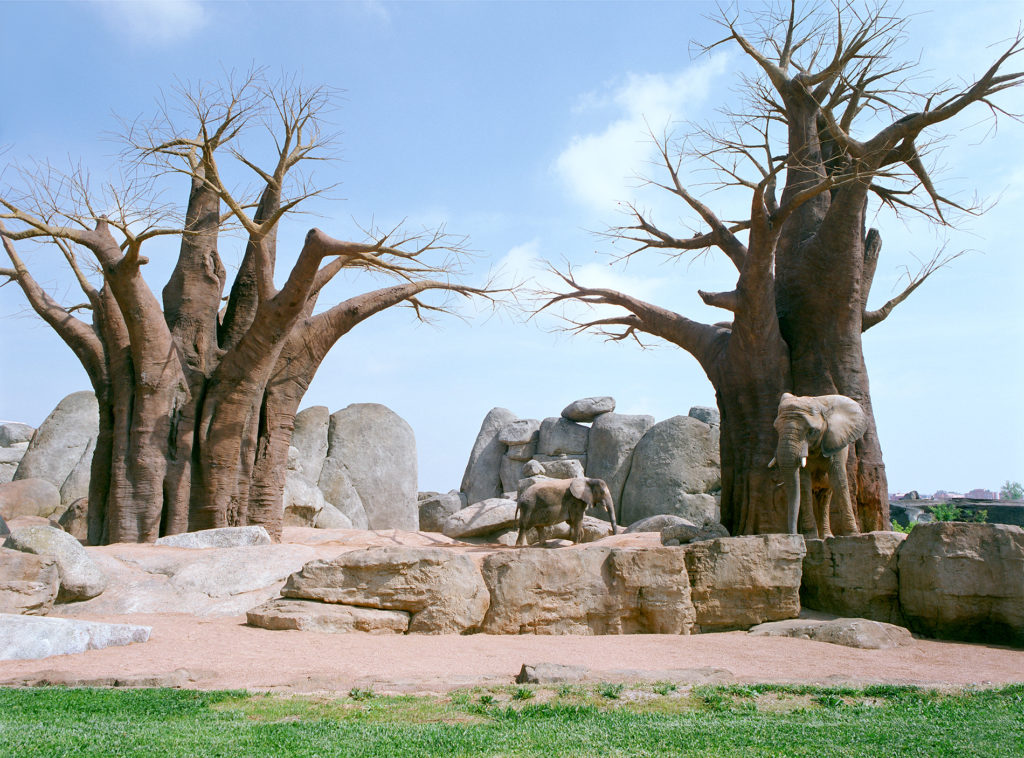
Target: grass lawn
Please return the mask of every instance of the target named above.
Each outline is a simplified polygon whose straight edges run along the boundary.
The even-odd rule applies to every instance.
[[[591,684],[463,690],[437,697],[385,697],[361,689],[331,697],[268,695],[226,691],[73,689],[60,688],[0,689],[0,756],[33,756],[376,756],[682,756],[1024,756],[1024,685],[949,694],[904,687],[878,686],[861,690],[769,685],[683,688],[670,684],[634,685]]]

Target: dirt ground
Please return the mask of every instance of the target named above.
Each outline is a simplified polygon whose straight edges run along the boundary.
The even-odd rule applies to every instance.
[[[383,692],[439,692],[478,685],[511,684],[523,664],[556,663],[587,667],[592,681],[668,680],[683,683],[763,682],[837,684],[895,683],[946,687],[991,686],[1024,681],[1024,650],[990,646],[918,639],[910,646],[888,650],[864,650],[799,639],[756,637],[740,632],[680,636],[662,635],[588,636],[402,635],[339,634],[268,630],[246,626],[244,616],[205,618],[177,613],[84,617],[92,620],[152,626],[150,642],[37,660],[0,662],[0,684],[26,685],[47,682],[81,685],[180,686],[204,689],[234,688],[301,693],[348,692],[353,686]],[[309,530],[301,530],[302,542],[310,543]]]

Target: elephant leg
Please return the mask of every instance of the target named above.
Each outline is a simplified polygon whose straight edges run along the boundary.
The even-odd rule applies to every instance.
[[[532,516],[532,507],[526,503],[520,503],[519,508],[518,533],[515,545],[519,547],[527,546],[527,534]]]
[[[579,518],[570,520],[569,524],[570,528],[570,539],[575,544],[580,544],[582,541],[582,513]]]
[[[802,468],[799,475],[800,485],[800,501],[799,505],[800,531],[806,538],[814,539],[819,537],[819,532],[815,523],[810,473],[806,468]]]
[[[833,536],[830,526],[830,510],[832,495],[831,489],[827,489],[822,492],[820,502],[816,504],[816,512],[818,528],[818,532],[822,539],[828,538]]]
[[[846,468],[848,456],[848,449],[844,448],[829,458],[829,479],[834,498],[838,498],[840,514],[839,534],[846,535],[860,534],[860,531],[852,505]]]

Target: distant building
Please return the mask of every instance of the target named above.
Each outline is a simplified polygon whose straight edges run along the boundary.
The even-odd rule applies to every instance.
[[[946,492],[948,491],[939,490],[934,493],[933,499],[938,500],[947,500],[962,499],[966,496],[962,493]]]
[[[998,494],[992,491],[986,489],[976,488],[966,493],[966,497],[970,499],[989,500],[994,500],[998,499]]]

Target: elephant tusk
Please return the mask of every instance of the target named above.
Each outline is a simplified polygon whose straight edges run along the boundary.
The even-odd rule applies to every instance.
[[[807,458],[805,457],[801,457],[800,462],[801,468],[805,468],[807,463]]]
[[[777,462],[775,457],[773,457],[770,462],[769,462],[767,467],[770,469],[775,467]]]

